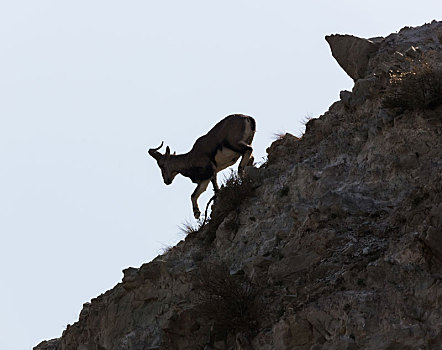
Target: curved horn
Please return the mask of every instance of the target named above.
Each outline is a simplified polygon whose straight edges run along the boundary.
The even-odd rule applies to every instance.
[[[150,149],[150,150],[157,151],[163,146],[164,142],[163,140],[161,144],[159,147]]]
[[[158,160],[161,156],[162,157],[161,153],[158,152],[159,149],[163,146],[164,142],[164,140],[159,147],[155,148],[148,149],[150,150],[148,152],[154,159]]]

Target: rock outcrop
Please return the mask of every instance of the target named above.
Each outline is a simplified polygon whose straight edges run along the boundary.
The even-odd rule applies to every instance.
[[[405,28],[396,34],[370,41],[349,36],[328,36],[334,57],[355,82],[354,90],[341,93],[341,101],[335,102],[324,115],[307,123],[305,134],[300,138],[287,134],[274,142],[268,149],[268,161],[259,168],[247,168],[248,180],[233,179],[221,191],[213,206],[212,217],[208,224],[189,233],[185,240],[162,255],[138,268],[125,269],[122,283],[84,305],[77,322],[67,327],[59,339],[41,343],[34,350],[245,349],[267,350],[302,349],[440,349],[442,338],[442,110],[441,86],[442,22],[434,22],[417,28]]]
[[[370,59],[378,50],[380,46],[380,41],[375,42],[371,40],[356,37],[349,35],[333,35],[325,37],[330,46],[333,56],[348,75],[355,81],[366,76],[368,72],[368,64]]]

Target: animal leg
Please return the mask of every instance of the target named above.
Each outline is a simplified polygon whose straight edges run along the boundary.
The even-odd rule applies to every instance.
[[[211,180],[215,194],[218,193],[219,189],[219,187],[217,181],[217,167],[215,163],[211,162],[212,167],[213,171],[213,178],[212,176]]]
[[[244,141],[239,141],[238,143],[240,147],[243,151],[248,151],[246,150],[253,151],[252,147]]]
[[[194,216],[197,220],[200,216],[200,211],[198,207],[197,201],[200,195],[206,190],[210,180],[204,180],[200,182],[199,182],[194,192],[192,193],[191,198],[194,215]]]
[[[249,165],[253,165],[254,158],[252,154],[252,150],[247,150],[243,155],[240,162],[238,169],[238,172],[240,176],[242,176],[244,172],[244,168]]]
[[[231,149],[237,152],[242,154],[242,158],[238,168],[238,172],[240,176],[242,175],[244,170],[245,166],[253,164],[253,159],[254,159],[252,155],[253,149],[249,144],[247,144],[244,140],[240,141],[235,145],[231,147]]]
[[[219,187],[217,181],[217,174],[215,173],[211,180],[215,194],[219,192]]]

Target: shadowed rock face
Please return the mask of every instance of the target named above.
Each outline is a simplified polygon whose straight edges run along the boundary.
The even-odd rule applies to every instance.
[[[328,38],[334,51],[346,50],[364,52],[359,62],[347,62],[344,69],[357,80],[352,92],[341,93],[342,100],[334,103],[325,114],[306,123],[306,133],[300,138],[287,134],[268,147],[268,162],[259,168],[246,168],[253,185],[251,190],[221,190],[213,206],[211,222],[162,255],[138,268],[125,268],[122,283],[84,305],[77,322],[67,327],[60,338],[39,344],[34,350],[244,349],[266,350],[319,349],[438,349],[442,343],[442,182],[442,104],[424,108],[385,107],[385,91],[394,92],[388,74],[393,71],[405,74],[425,61],[425,68],[438,69],[442,61],[442,23],[434,22],[417,28],[406,28],[381,40],[377,50],[368,40],[347,36]],[[241,192],[241,201],[230,197]],[[224,320],[232,319],[230,327]],[[355,52],[349,55],[359,60]]]

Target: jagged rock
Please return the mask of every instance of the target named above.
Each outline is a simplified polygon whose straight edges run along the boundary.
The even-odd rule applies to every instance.
[[[88,302],[83,304],[83,307],[81,311],[79,316],[79,320],[81,320],[85,318],[89,315],[90,309],[91,304]]]
[[[354,81],[366,77],[369,60],[377,51],[382,43],[378,42],[374,42],[370,40],[356,37],[351,35],[340,35],[336,34],[325,37],[330,46],[333,56],[344,70]]]
[[[273,143],[271,147],[267,149],[268,159],[270,163],[275,159],[281,160],[285,155],[289,154],[296,149],[297,143],[300,139],[297,137],[289,133],[287,133],[281,137]]]
[[[340,92],[340,98],[342,102],[343,102],[346,107],[350,107],[351,103],[351,99],[352,95],[350,91],[344,90]]]
[[[140,283],[139,269],[131,267],[124,270],[123,271],[124,276],[123,279],[123,286],[126,290],[130,290],[136,288]]]
[[[214,201],[211,221],[161,256],[140,267],[123,270],[123,281],[105,293],[85,304],[76,323],[67,327],[60,338],[38,344],[35,350],[244,349],[266,350],[393,349],[439,349],[442,341],[442,276],[442,105],[408,109],[388,107],[383,102],[385,89],[391,87],[386,72],[393,66],[405,73],[420,61],[423,54],[430,68],[440,65],[442,22],[433,22],[418,28],[404,28],[399,33],[373,40],[379,49],[363,39],[346,36],[334,37],[331,41],[341,56],[348,49],[349,59],[345,66],[357,80],[352,92],[341,92],[341,100],[333,104],[325,114],[308,122],[304,136],[282,135],[267,150],[269,160],[258,168],[247,167],[248,178],[253,180],[249,195],[240,201],[234,196],[241,191],[226,191],[231,197],[221,195]],[[216,270],[201,279],[208,266],[224,266],[227,272],[221,279]]]
[[[360,79],[356,81],[352,91],[352,96],[350,104],[351,107],[355,107],[363,104],[366,100],[375,96],[379,89],[378,85],[380,80],[374,76],[364,79]]]

